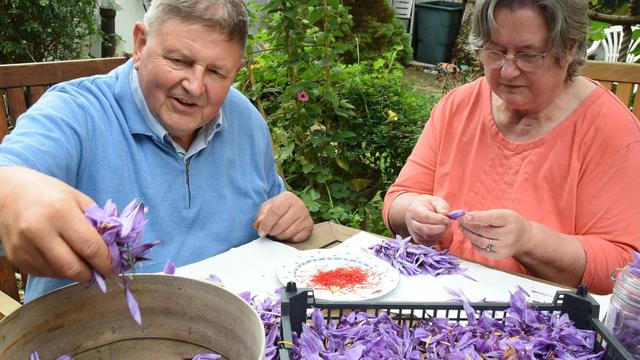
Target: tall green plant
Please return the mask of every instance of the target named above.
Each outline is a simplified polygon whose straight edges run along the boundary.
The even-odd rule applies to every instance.
[[[398,19],[388,0],[343,0],[344,4],[349,8],[349,12],[353,19],[353,25],[350,32],[346,33],[340,40],[346,44],[352,44],[342,56],[346,63],[352,63],[362,60],[376,60],[381,54],[397,45],[402,45],[401,50],[396,55],[397,61],[406,66],[413,57],[410,38],[407,32],[408,25]]]
[[[0,63],[12,63],[35,62],[54,60],[73,59],[87,57],[91,40],[100,34],[97,12],[97,4],[95,0],[2,0],[0,4]]]
[[[395,55],[403,49],[401,45],[388,49],[376,60],[347,65],[342,63],[340,55],[349,45],[337,40],[350,30],[351,22],[346,8],[337,0],[309,0],[302,3],[298,0],[273,0],[262,9],[254,4],[254,12],[264,14],[258,33],[250,37],[251,50],[248,55],[248,67],[238,75],[239,86],[254,102],[268,121],[272,134],[277,162],[288,187],[299,195],[305,201],[316,221],[330,220],[356,227],[367,226],[368,230],[382,231],[383,226],[379,215],[381,194],[395,177],[410,151],[436,99],[414,92],[410,85],[403,82],[401,69]]]

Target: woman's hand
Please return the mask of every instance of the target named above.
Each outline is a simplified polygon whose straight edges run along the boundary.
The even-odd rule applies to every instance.
[[[469,212],[459,219],[460,223],[460,228],[465,236],[478,250],[484,257],[495,259],[501,259],[513,256],[517,256],[526,251],[529,246],[532,246],[532,226],[529,221],[514,211],[503,209],[496,209],[494,210]]]
[[[449,210],[449,205],[445,200],[439,197],[430,195],[420,195],[412,200],[406,209],[405,218],[407,229],[413,240],[426,245],[432,245],[440,240],[443,235],[452,225],[452,220],[447,217]]]

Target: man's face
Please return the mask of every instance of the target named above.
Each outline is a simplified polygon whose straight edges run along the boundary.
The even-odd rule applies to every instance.
[[[137,23],[134,29],[134,46],[133,57],[143,95],[151,112],[169,133],[173,139],[184,148],[188,149],[198,129],[217,116],[237,73],[243,65],[243,52],[238,43],[229,41],[212,29],[204,26],[182,22],[178,20],[170,20],[159,27],[153,34],[149,34],[142,23]]]

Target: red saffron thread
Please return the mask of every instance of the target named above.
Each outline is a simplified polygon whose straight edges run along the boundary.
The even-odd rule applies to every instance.
[[[370,274],[367,270],[353,266],[347,267],[339,267],[331,270],[318,272],[310,279],[310,285],[314,288],[331,290],[332,292],[347,289],[354,289],[360,285],[368,283]]]

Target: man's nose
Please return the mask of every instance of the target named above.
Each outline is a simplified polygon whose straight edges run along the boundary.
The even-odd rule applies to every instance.
[[[206,71],[203,67],[197,66],[193,66],[185,78],[182,82],[183,87],[192,95],[199,95],[203,93],[205,88],[205,81]]]

